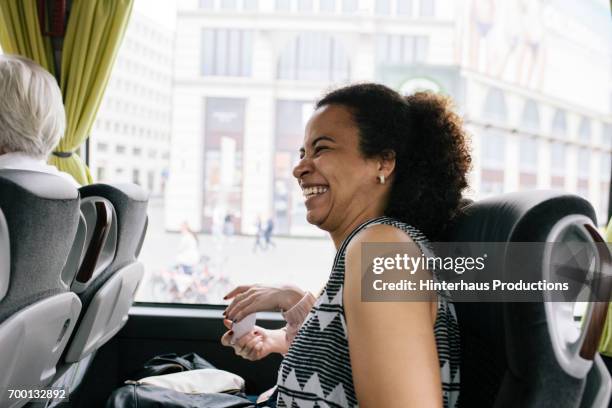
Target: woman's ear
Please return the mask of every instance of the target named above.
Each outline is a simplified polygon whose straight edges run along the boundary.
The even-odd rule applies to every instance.
[[[379,162],[378,171],[380,172],[387,178],[391,176],[395,168],[396,156],[395,152],[389,149],[388,150],[384,150],[381,154],[379,158]]]

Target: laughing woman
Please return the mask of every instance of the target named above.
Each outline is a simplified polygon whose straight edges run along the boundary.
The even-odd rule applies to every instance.
[[[354,407],[358,405],[362,408],[454,407],[459,393],[459,335],[453,306],[434,293],[430,302],[361,302],[361,248],[363,243],[383,242],[398,243],[415,243],[412,257],[428,251],[427,241],[441,238],[446,227],[457,211],[462,192],[467,186],[466,174],[471,164],[466,137],[459,117],[452,112],[448,98],[430,93],[417,93],[405,98],[385,86],[374,84],[358,84],[333,91],[320,100],[307,125],[300,160],[292,173],[304,191],[308,222],[329,233],[337,250],[331,273],[322,293],[315,302],[308,303],[308,297],[291,288],[277,289],[254,287],[232,293],[234,300],[226,312],[228,319],[238,320],[246,314],[265,309],[303,307],[305,300],[310,310],[290,345],[275,333],[258,328],[233,346],[246,358],[260,358],[274,351],[286,353],[278,374],[276,405],[280,407]]]

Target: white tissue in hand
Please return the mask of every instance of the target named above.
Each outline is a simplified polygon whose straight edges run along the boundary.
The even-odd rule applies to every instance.
[[[256,312],[245,317],[238,322],[233,322],[231,329],[234,333],[232,337],[232,343],[234,343],[242,337],[247,334],[252,330],[255,325],[256,319]]]

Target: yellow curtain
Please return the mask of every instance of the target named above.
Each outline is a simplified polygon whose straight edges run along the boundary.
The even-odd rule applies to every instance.
[[[608,311],[606,321],[602,335],[600,346],[600,352],[605,355],[612,357],[612,302],[608,306]],[[608,243],[612,243],[612,218],[611,218],[607,227],[606,240]]]
[[[69,173],[81,184],[91,183],[92,179],[87,167],[75,151],[87,138],[93,124],[105,91],[117,53],[126,29],[133,5],[133,0],[74,0],[70,12],[63,48],[61,66],[61,85],[67,117],[67,130],[55,151],[61,153],[73,153],[67,157],[51,156],[49,162],[61,170]]]
[[[42,36],[40,29],[37,7],[37,0],[0,0],[0,45],[6,54],[17,54],[22,55],[33,60],[53,74],[54,70],[52,62],[52,51],[50,39]]]

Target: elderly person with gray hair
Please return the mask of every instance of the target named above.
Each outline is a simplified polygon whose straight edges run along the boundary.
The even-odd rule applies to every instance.
[[[47,173],[63,177],[78,189],[79,185],[72,176],[67,173],[58,171],[56,167],[46,164],[47,158],[59,141],[65,130],[66,121],[61,92],[54,77],[43,68],[27,58],[14,55],[0,55],[0,125],[0,169],[19,169]]]

